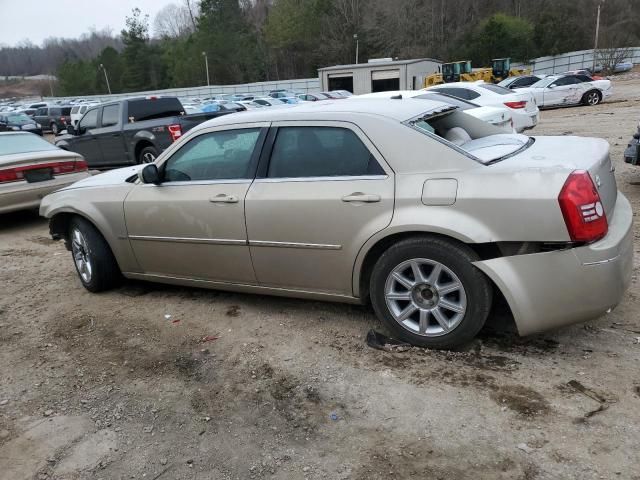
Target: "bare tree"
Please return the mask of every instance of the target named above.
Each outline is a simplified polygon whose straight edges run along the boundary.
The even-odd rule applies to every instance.
[[[182,37],[194,32],[196,27],[195,24],[194,10],[195,6],[193,2],[189,0],[185,0],[185,4],[179,5],[172,3],[165,6],[159,11],[154,20],[154,32],[156,36],[162,37],[177,38]]]

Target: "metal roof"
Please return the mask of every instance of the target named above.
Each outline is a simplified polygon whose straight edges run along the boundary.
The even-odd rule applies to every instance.
[[[338,65],[320,68],[317,70],[320,71],[339,70],[348,69],[369,68],[373,68],[406,65],[426,61],[440,64],[443,62],[437,59],[427,58],[420,58],[422,59],[399,60],[380,62],[373,62],[343,65]]]

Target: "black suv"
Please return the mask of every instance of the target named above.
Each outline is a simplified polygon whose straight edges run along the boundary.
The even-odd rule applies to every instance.
[[[50,130],[54,135],[58,135],[60,131],[65,130],[71,123],[71,119],[70,117],[72,106],[46,106],[38,108],[34,116],[34,120],[42,126],[43,130]]]

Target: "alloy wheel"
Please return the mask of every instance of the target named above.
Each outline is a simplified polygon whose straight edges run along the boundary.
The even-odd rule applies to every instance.
[[[93,266],[89,254],[89,249],[85,237],[79,229],[73,229],[72,234],[72,253],[78,272],[84,283],[90,283],[92,278]]]
[[[392,270],[388,276],[385,285],[385,298],[386,304],[393,318],[404,328],[414,334],[427,337],[435,337],[447,334],[454,330],[463,320],[467,309],[467,296],[463,285],[459,278],[453,271],[443,264],[433,260],[420,258],[404,261]]]
[[[154,154],[150,152],[145,152],[142,157],[142,163],[146,163],[145,164],[154,162],[156,158]]]
[[[593,106],[598,104],[600,100],[599,95],[595,92],[591,92],[587,97],[587,102],[588,104]]]

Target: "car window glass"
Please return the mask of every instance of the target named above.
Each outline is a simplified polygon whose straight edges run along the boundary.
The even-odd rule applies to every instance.
[[[118,124],[119,116],[119,105],[108,105],[103,108],[102,119],[102,127],[106,127],[113,126]]]
[[[508,89],[498,85],[492,84],[482,83],[477,85],[479,87],[501,95],[508,95],[514,93]]]
[[[71,111],[72,114],[74,114],[78,113],[80,107],[76,106],[74,106]]]
[[[344,128],[328,127],[280,127],[274,145],[268,170],[268,177],[275,178],[323,177],[344,176],[384,175],[384,171],[367,148],[353,131]]]
[[[164,178],[166,182],[177,181],[200,181],[250,178],[251,171],[251,158],[260,134],[260,128],[253,128],[209,133],[198,136],[189,141],[175,153],[171,157],[165,164],[164,171]]]
[[[47,115],[47,108],[38,108],[36,115],[43,116]]]
[[[98,113],[98,109],[94,109],[88,111],[81,120],[79,124],[79,129],[92,129],[97,127]]]
[[[56,116],[61,115],[61,109],[59,108],[50,108],[49,111],[49,116]]]
[[[174,97],[151,97],[146,99],[134,100],[128,101],[128,116],[130,122],[135,122],[165,117],[172,116],[181,116],[184,110],[179,100]]]

